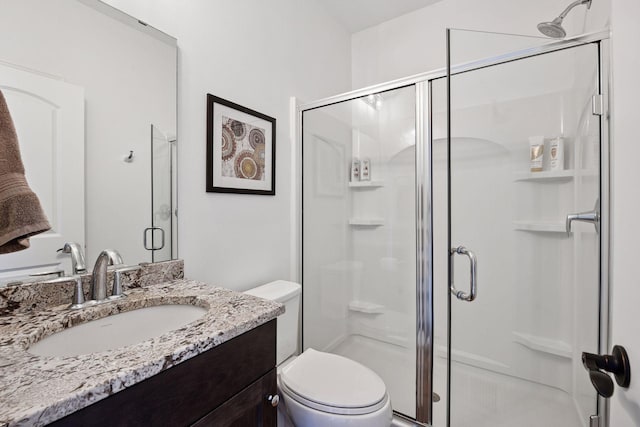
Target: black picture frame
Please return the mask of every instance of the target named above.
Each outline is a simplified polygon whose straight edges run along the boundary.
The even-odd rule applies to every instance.
[[[207,138],[206,161],[206,192],[275,195],[276,173],[276,119],[259,112],[207,93]]]

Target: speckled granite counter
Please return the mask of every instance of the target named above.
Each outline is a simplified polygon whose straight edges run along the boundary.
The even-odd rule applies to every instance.
[[[131,288],[126,291],[126,298],[72,312],[64,306],[0,316],[0,427],[43,425],[63,417],[197,355],[273,319],[284,312],[283,305],[187,279],[179,279],[151,286]],[[34,356],[27,352],[29,345],[46,336],[68,327],[119,312],[156,305],[185,303],[207,308],[208,312],[201,318],[182,328],[138,344],[98,353],[62,358]]]

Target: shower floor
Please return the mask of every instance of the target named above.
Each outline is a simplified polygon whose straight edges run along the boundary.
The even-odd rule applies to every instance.
[[[454,369],[452,389],[455,401],[452,408],[452,425],[456,427],[535,427],[539,426],[552,427],[583,427],[587,422],[579,417],[573,399],[566,393],[558,389],[459,363],[454,362]],[[415,350],[405,348],[359,335],[351,335],[330,351],[362,363],[376,372],[385,382],[395,411],[415,418]],[[433,427],[444,427],[446,418],[446,359],[436,358],[434,365],[434,390],[442,399],[434,405]]]

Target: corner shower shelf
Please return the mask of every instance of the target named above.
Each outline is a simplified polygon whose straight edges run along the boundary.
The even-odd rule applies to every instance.
[[[573,354],[572,347],[565,342],[548,338],[528,334],[520,332],[513,331],[514,338],[514,342],[518,343],[532,350],[555,355],[561,357],[571,359]]]
[[[383,181],[350,181],[348,184],[349,187],[354,188],[377,188],[385,186]]]
[[[355,300],[348,303],[348,310],[358,312],[369,314],[382,314],[384,311],[384,306],[379,304],[363,301]]]
[[[349,225],[353,226],[366,227],[376,227],[384,225],[384,220],[380,218],[351,218],[349,221]]]
[[[514,229],[522,231],[543,232],[566,233],[566,226],[564,222],[537,221],[528,221],[520,220],[518,221],[513,221]]]
[[[575,174],[575,170],[561,170],[557,171],[552,171],[530,172],[519,172],[515,173],[514,181],[568,181],[572,180]]]

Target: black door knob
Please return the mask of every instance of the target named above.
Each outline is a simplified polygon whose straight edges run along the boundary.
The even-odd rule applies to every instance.
[[[612,396],[614,392],[614,386],[613,381],[610,376],[601,371],[597,370],[590,370],[589,375],[591,382],[594,387],[599,395],[603,397],[608,398]]]
[[[614,374],[615,379],[619,386],[627,388],[630,383],[630,372],[629,359],[625,349],[621,346],[614,346],[611,355],[600,355],[582,352],[582,361],[585,368],[589,373],[590,379],[594,387],[599,394],[606,398],[611,397],[614,391],[613,382],[607,373],[602,372],[603,370]]]

